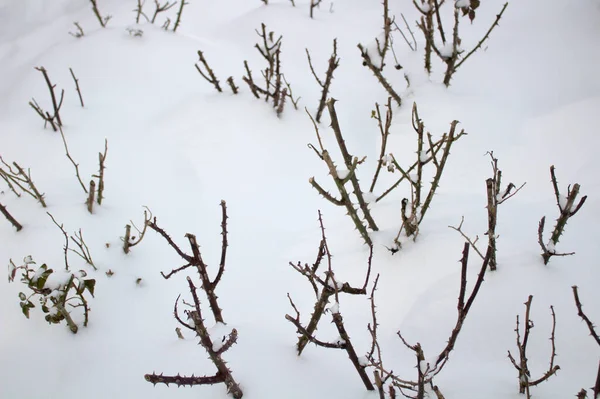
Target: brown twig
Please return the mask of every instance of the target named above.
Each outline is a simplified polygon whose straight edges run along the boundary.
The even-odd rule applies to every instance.
[[[90,0],[94,14],[99,22],[102,28],[105,28],[107,23],[111,18],[111,16],[109,15],[105,17],[102,17],[100,12],[97,6],[97,0]]]
[[[5,206],[0,203],[0,211],[6,218],[15,228],[18,232],[21,230],[23,226],[10,214]]]
[[[168,385],[172,383],[179,386],[210,385],[223,382],[234,399],[239,399],[243,397],[243,392],[239,385],[234,378],[231,371],[227,366],[226,362],[222,358],[222,354],[232,347],[237,341],[238,334],[236,329],[232,329],[228,337],[223,337],[221,343],[217,346],[209,333],[202,316],[200,302],[196,292],[197,288],[193,283],[190,277],[187,277],[188,286],[194,302],[194,310],[184,312],[193,324],[184,323],[178,314],[177,307],[178,297],[175,303],[175,316],[179,323],[185,327],[196,331],[200,341],[200,345],[205,349],[208,354],[210,359],[217,369],[217,373],[213,376],[205,376],[201,377],[191,376],[163,376],[163,374],[158,375],[154,373],[145,375],[145,380],[154,384],[161,383]]]
[[[161,235],[178,254],[183,259],[188,263],[178,268],[174,269],[168,274],[161,273],[166,280],[173,275],[192,266],[196,267],[196,269],[202,282],[202,288],[206,293],[212,313],[216,322],[224,323],[222,314],[222,310],[219,306],[215,290],[216,287],[220,281],[225,269],[225,261],[226,247],[228,246],[227,237],[227,227],[226,223],[227,217],[225,200],[221,202],[223,219],[221,224],[223,237],[221,257],[221,262],[216,277],[212,280],[208,277],[207,266],[202,259],[195,235],[188,233],[185,235],[188,240],[192,253],[192,255],[184,253],[164,230],[157,225],[156,218],[147,222],[147,226]]]
[[[173,28],[173,32],[177,32],[176,31],[179,26],[181,22],[182,13],[183,13],[184,6],[188,4],[185,0],[180,0],[180,7],[178,11],[175,23]]]
[[[198,64],[194,64],[197,70],[203,78],[213,85],[218,92],[223,92],[220,86],[219,81],[215,76],[213,71],[208,64],[204,56],[202,51],[198,51],[199,59],[202,64],[207,72],[208,76],[202,71]],[[232,91],[235,86],[233,84]],[[230,85],[231,87],[232,83],[231,81]],[[235,89],[233,93],[236,93]]]
[[[317,82],[322,89],[319,104],[317,111],[316,118],[317,123],[320,123],[321,117],[326,105],[327,100],[329,93],[331,83],[333,79],[333,74],[335,70],[339,65],[340,60],[337,55],[337,39],[334,39],[333,44],[333,50],[332,54],[329,59],[328,64],[328,68],[326,72],[325,80],[321,81],[314,70],[311,59],[308,49],[306,49],[306,52],[311,72],[317,81]]]
[[[0,177],[2,177],[9,186],[9,187],[16,195],[20,197],[13,185],[13,183],[17,186],[24,192],[28,194],[39,202],[46,209],[46,204],[44,198],[45,194],[39,192],[31,178],[31,173],[29,169],[27,169],[27,173],[17,162],[13,162],[14,170],[9,164],[5,162],[0,155],[0,161],[6,168],[6,170],[0,168]],[[24,186],[27,185],[29,189]]]
[[[546,265],[552,256],[563,256],[574,255],[574,252],[566,253],[556,253],[556,246],[563,232],[570,217],[574,216],[581,208],[587,199],[587,196],[583,196],[575,207],[575,202],[579,194],[580,186],[577,182],[572,187],[569,185],[567,191],[567,195],[564,199],[561,195],[555,173],[555,168],[553,164],[550,168],[551,177],[555,195],[560,214],[557,220],[549,241],[545,244],[543,238],[543,232],[545,224],[545,215],[540,221],[538,228],[538,242],[543,251],[541,255]]]
[[[399,107],[402,105],[402,100],[401,98],[382,74],[380,69],[372,63],[370,56],[361,44],[359,44],[356,46],[360,49],[363,60],[363,65],[368,67],[376,77],[382,86],[395,101]]]
[[[559,370],[560,366],[553,364],[556,356],[555,339],[556,316],[553,307],[550,307],[552,316],[553,324],[550,340],[552,347],[549,369],[539,378],[532,381],[530,371],[528,367],[527,346],[531,329],[535,326],[530,317],[530,313],[533,296],[529,295],[527,302],[525,304],[526,308],[525,317],[525,324],[523,337],[521,339],[519,324],[519,317],[517,314],[515,333],[516,331],[517,344],[519,351],[519,363],[515,359],[509,350],[508,355],[510,361],[517,370],[519,374],[518,378],[519,382],[519,392],[526,395],[528,399],[531,398],[530,387],[538,385],[547,380]]]
[[[82,96],[81,89],[80,91],[79,81],[76,77],[72,69],[73,68],[69,68],[72,78],[73,78],[80,101],[81,106],[83,109],[84,105],[84,102]]]

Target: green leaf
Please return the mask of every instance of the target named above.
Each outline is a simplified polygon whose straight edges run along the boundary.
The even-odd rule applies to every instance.
[[[39,290],[43,289],[48,278],[53,272],[53,269],[47,269],[46,263],[39,268],[45,270],[38,279],[35,284],[35,287]]]
[[[95,279],[88,279],[83,281],[84,285],[85,288],[89,291],[92,296],[93,297],[94,297],[94,293],[96,281]]]
[[[42,305],[41,310],[42,308],[43,313],[49,313],[49,309],[46,305]]]
[[[19,292],[18,297],[19,295],[19,299],[22,301],[25,301],[27,299],[26,295],[22,292]]]
[[[29,320],[30,309],[35,307],[35,305],[30,301],[26,301],[28,302],[20,302],[20,305],[23,313]]]

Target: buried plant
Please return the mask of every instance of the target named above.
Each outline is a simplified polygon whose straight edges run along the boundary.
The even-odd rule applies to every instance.
[[[532,380],[528,364],[527,351],[527,345],[529,341],[530,332],[534,325],[533,321],[530,318],[530,312],[533,296],[529,295],[527,302],[525,304],[526,307],[523,336],[521,338],[520,330],[519,315],[516,316],[516,329],[515,327],[517,345],[519,352],[519,361],[515,359],[509,350],[508,355],[511,362],[518,372],[519,388],[519,393],[526,394],[527,399],[531,399],[530,387],[536,386],[545,381],[555,374],[560,370],[560,366],[554,364],[556,355],[555,338],[556,318],[554,308],[550,306],[552,317],[552,329],[550,338],[552,349],[550,359],[550,364],[548,370],[538,379]]]
[[[3,169],[0,165],[0,176],[7,184],[13,193],[19,197],[22,195],[18,192],[15,186],[19,188],[21,192],[26,193],[38,201],[45,208],[46,206],[44,193],[40,193],[31,178],[31,173],[29,169],[27,169],[27,173],[17,162],[13,162],[12,166],[4,161],[4,160],[0,155],[0,162],[4,165]]]
[[[497,252],[496,240],[498,237],[496,233],[498,206],[500,205],[515,195],[524,187],[526,182],[517,188],[516,185],[511,182],[502,190],[502,172],[498,167],[498,159],[494,157],[493,152],[488,152],[491,159],[491,163],[493,171],[493,177],[486,180],[487,205],[488,221],[488,229],[485,234],[488,238],[488,246],[492,251],[489,265],[491,271],[495,271],[497,267],[496,251]],[[479,236],[474,239],[469,238],[462,230],[462,226],[465,218],[463,217],[458,227],[448,226],[462,235],[482,259],[484,258],[482,251],[478,249],[477,244]]]
[[[199,61],[203,67],[204,72],[201,67],[196,62],[195,66],[200,75],[206,80],[213,85],[218,92],[222,93],[222,89],[219,81],[215,75],[213,71],[207,62],[202,51],[198,51]],[[234,94],[238,94],[240,88],[235,85],[232,75],[226,80],[231,89]]]
[[[267,33],[266,26],[263,22],[260,30],[255,32],[262,38],[261,43],[255,44],[255,47],[267,63],[267,65],[261,73],[265,81],[264,87],[259,86],[254,79],[251,71],[246,60],[244,66],[247,74],[243,78],[249,87],[253,95],[259,100],[263,95],[266,102],[271,101],[273,107],[276,111],[279,117],[283,111],[284,105],[288,96],[297,110],[298,99],[293,98],[290,84],[286,81],[281,69],[281,61],[280,57],[281,53],[282,35],[275,40],[273,31]]]
[[[462,65],[482,46],[498,23],[509,3],[505,3],[491,26],[482,38],[467,54],[463,56],[464,51],[461,47],[462,40],[459,35],[460,16],[468,16],[471,22],[476,18],[476,10],[480,4],[480,0],[455,1],[435,0],[416,0],[412,2],[421,15],[417,25],[423,34],[425,41],[424,67],[429,75],[432,71],[432,54],[436,55],[446,66],[443,82],[448,87],[453,76]],[[452,31],[445,30],[441,15],[440,9],[445,2],[454,6]]]
[[[332,257],[327,242],[321,213],[319,210],[319,221],[321,233],[321,239],[316,260],[313,265],[306,264],[302,266],[300,262],[296,264],[289,262],[290,266],[308,279],[314,291],[317,300],[314,306],[314,310],[307,325],[303,325],[300,319],[300,313],[288,293],[288,297],[291,305],[295,312],[295,318],[286,313],[285,318],[294,325],[300,335],[296,346],[299,356],[309,342],[321,347],[346,350],[350,360],[357,371],[367,390],[375,390],[373,385],[365,371],[365,364],[361,362],[346,330],[340,310],[339,300],[341,294],[360,295],[365,295],[370,275],[373,249],[371,245],[368,261],[368,266],[365,280],[361,288],[352,287],[348,282],[340,283],[335,278],[335,274],[332,269]],[[324,342],[314,336],[322,316],[327,312],[331,312],[332,320],[340,336],[336,342]],[[319,269],[324,258],[327,263],[327,268],[321,277],[318,273]],[[331,308],[326,308],[333,296],[335,301]]]
[[[9,281],[13,282],[16,276],[17,271],[21,270],[21,282],[26,285],[30,293],[19,292],[20,306],[24,315],[29,319],[30,309],[35,308],[34,301],[38,301],[46,320],[51,324],[59,324],[64,320],[72,333],[77,333],[79,329],[70,312],[74,309],[81,307],[83,311],[83,326],[87,327],[89,316],[89,309],[85,291],[94,297],[95,279],[86,279],[87,273],[84,271],[72,272],[66,264],[64,272],[55,271],[44,264],[37,268],[32,266],[36,264],[29,255],[23,261],[22,265],[16,267],[11,258],[9,266]]]
[[[217,369],[217,373],[212,376],[166,376],[154,373],[145,375],[145,379],[153,384],[162,383],[168,385],[172,383],[178,386],[211,385],[223,382],[232,396],[237,399],[242,397],[243,393],[240,387],[233,377],[221,355],[237,342],[237,330],[233,329],[227,337],[214,337],[219,339],[213,339],[208,331],[202,313],[200,301],[197,294],[197,289],[189,275],[187,279],[189,289],[193,299],[192,310],[186,310],[185,314],[190,322],[186,322],[180,317],[178,309],[179,296],[175,302],[174,315],[178,322],[185,328],[196,332],[200,340],[200,344],[206,351]],[[167,274],[161,273],[165,279],[190,267],[195,267],[201,280],[201,287],[207,296],[214,319],[217,324],[225,324],[223,319],[222,312],[218,304],[215,289],[222,277],[225,269],[226,253],[228,245],[227,236],[227,214],[225,201],[221,201],[222,215],[221,229],[222,241],[221,257],[218,271],[213,281],[209,278],[206,265],[203,260],[195,236],[191,234],[186,234],[192,251],[191,255],[184,253],[165,231],[156,224],[156,219],[146,222],[147,226],[161,235],[187,264],[173,270]]]
[[[85,203],[89,213],[93,213],[94,201],[99,205],[101,205],[104,198],[104,179],[105,163],[108,147],[107,141],[105,138],[105,145],[104,152],[98,152],[99,166],[98,174],[92,175],[92,179],[90,179],[89,190],[84,184],[79,171],[79,165],[72,157],[69,151],[65,135],[61,127],[59,129],[67,157],[74,167],[77,180],[85,193],[87,195]],[[98,184],[93,180],[94,178],[98,179]]]
[[[380,200],[405,179],[409,182],[411,189],[411,200],[404,198],[401,203],[401,213],[402,223],[395,240],[396,250],[401,247],[400,236],[403,231],[407,237],[417,238],[419,231],[419,225],[423,220],[432,202],[439,184],[451,150],[452,144],[466,134],[463,128],[458,134],[456,130],[458,120],[452,122],[448,133],[444,133],[438,141],[434,142],[431,132],[425,133],[425,125],[419,116],[416,103],[414,102],[412,112],[412,126],[417,135],[417,160],[408,168],[403,168],[391,154],[392,170],[398,170],[402,176],[395,184],[376,200]],[[433,178],[428,191],[424,191],[424,169],[427,164],[432,164],[434,168]]]
[[[317,123],[320,123],[322,114],[325,108],[329,94],[331,83],[333,79],[333,73],[339,65],[339,59],[337,55],[337,39],[334,39],[333,44],[333,50],[332,54],[329,59],[328,64],[328,68],[326,72],[325,80],[321,81],[317,75],[314,69],[309,51],[306,48],[306,52],[310,69],[317,82],[322,89],[321,97],[319,103],[315,119]]]
[[[372,45],[366,47],[359,43],[357,46],[360,50],[363,61],[363,66],[368,67],[386,91],[390,97],[392,97],[399,107],[403,104],[400,96],[384,76],[383,72],[385,65],[385,58],[390,48],[393,53],[392,42],[392,27],[394,23],[394,19],[389,16],[388,0],[383,0],[383,34],[376,38]],[[395,68],[398,70],[402,68],[396,59]],[[405,74],[405,79],[408,79]]]
[[[145,207],[144,214],[144,225],[141,231],[131,220],[125,227],[125,234],[122,239],[123,243],[123,253],[128,254],[131,248],[139,244],[143,239],[147,230],[148,225],[152,219],[152,213],[148,207]],[[137,236],[131,234],[131,230],[132,226],[137,232]]]
[[[550,168],[551,178],[557,203],[560,213],[550,238],[545,245],[543,238],[546,216],[540,220],[538,228],[538,242],[543,252],[541,255],[546,265],[552,256],[563,256],[574,255],[574,252],[566,253],[556,253],[556,246],[570,217],[574,216],[581,208],[588,197],[584,195],[575,206],[575,203],[581,186],[577,183],[568,186],[566,196],[562,196],[560,192],[555,174],[555,168],[553,164]]]
[[[407,348],[414,352],[416,359],[417,379],[410,379],[402,378],[384,366],[381,347],[378,341],[377,332],[377,322],[374,297],[375,285],[371,295],[372,323],[367,327],[373,340],[370,352],[366,356],[369,366],[373,367],[377,389],[380,393],[380,398],[384,398],[385,386],[387,385],[390,398],[396,398],[396,388],[403,395],[410,398],[423,399],[432,396],[427,393],[432,391],[438,398],[444,397],[438,387],[433,383],[433,379],[441,372],[448,362],[451,353],[454,348],[467,316],[482,285],[491,253],[489,248],[483,261],[476,281],[473,286],[471,293],[467,299],[467,273],[470,244],[465,242],[462,253],[460,288],[457,306],[458,311],[456,323],[451,333],[446,345],[433,361],[428,361],[420,342],[412,345],[406,341],[399,330],[397,334]]]
[[[317,136],[319,149],[310,143],[309,146],[326,164],[330,174],[340,194],[340,199],[336,198],[328,192],[312,177],[309,180],[310,184],[326,199],[335,205],[345,207],[356,228],[367,245],[372,246],[372,241],[367,230],[367,227],[374,231],[378,231],[378,227],[373,218],[366,202],[356,174],[356,169],[365,159],[360,160],[356,157],[350,155],[343,137],[335,108],[335,99],[330,99],[327,103],[332,128],[346,168],[345,170],[337,169],[328,151],[323,146],[320,134],[316,123],[310,114],[309,115],[313,123]],[[349,182],[351,182],[352,191],[364,218],[367,224],[362,220],[350,197],[350,193],[345,185]]]
[[[62,125],[62,121],[60,115],[60,108],[62,107],[64,96],[64,89],[61,90],[60,100],[58,100],[54,90],[56,87],[50,80],[47,70],[43,67],[35,67],[36,70],[42,73],[49,90],[52,103],[53,113],[46,111],[38,104],[34,98],[28,103],[34,110],[44,121],[44,128],[49,123],[55,133]]]
[[[52,215],[48,214],[56,225],[60,228],[65,238],[65,243],[63,248],[64,256],[64,271],[56,271],[45,264],[35,268],[35,263],[31,256],[24,257],[22,265],[18,266],[11,259],[9,265],[9,283],[15,280],[17,271],[21,271],[21,282],[26,285],[30,293],[19,292],[20,306],[24,315],[29,318],[31,309],[35,307],[34,301],[38,302],[45,316],[45,320],[52,324],[59,324],[64,320],[72,333],[78,333],[79,327],[72,315],[73,309],[82,308],[83,312],[83,326],[87,327],[89,319],[88,293],[94,298],[96,280],[89,278],[84,270],[72,271],[69,264],[68,253],[72,251],[85,258],[75,250],[69,249],[69,238],[62,225],[58,224]],[[89,258],[88,262],[93,266],[88,250],[86,254]],[[87,250],[87,246],[83,247]]]

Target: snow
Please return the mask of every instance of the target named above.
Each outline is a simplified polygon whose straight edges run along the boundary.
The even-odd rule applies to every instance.
[[[329,309],[332,314],[339,314],[339,303],[337,302],[335,302]]]
[[[565,195],[561,194],[560,193],[558,197],[559,201],[558,202],[561,209],[564,210],[565,210],[568,203],[568,199]]]
[[[344,179],[349,175],[350,171],[347,169],[337,169],[336,172],[338,176],[338,178],[343,180]]]
[[[315,296],[309,281],[287,265],[289,261],[313,263],[321,237],[317,209],[322,213],[336,281],[362,287],[369,253],[344,208],[328,202],[306,181],[311,176],[334,196],[340,198],[326,166],[306,144],[319,145],[304,106],[314,115],[321,92],[307,65],[305,48],[310,49],[315,71],[322,79],[335,37],[341,62],[330,87],[349,154],[365,160],[355,171],[362,189],[368,192],[380,153],[380,132],[371,115],[375,103],[386,104],[387,94],[362,62],[356,43],[367,44],[373,57],[372,41],[381,31],[381,1],[336,1],[333,13],[325,2],[310,20],[307,2],[244,0],[188,2],[177,34],[159,29],[167,15],[160,15],[158,25],[133,23],[136,0],[102,0],[101,11],[113,16],[106,29],[100,28],[86,0],[0,0],[0,156],[30,169],[34,182],[46,195],[47,209],[25,194],[18,199],[0,179],[0,201],[24,226],[19,233],[0,215],[0,252],[5,262],[46,264],[55,271],[47,283],[55,296],[70,274],[64,271],[64,237],[46,214],[48,210],[70,235],[81,228],[98,271],[69,251],[70,270],[97,280],[87,327],[73,335],[64,324],[48,325],[38,305],[26,320],[19,307],[18,292],[30,293],[18,275],[13,283],[0,278],[0,398],[202,398],[221,399],[229,397],[223,384],[180,390],[144,381],[144,373],[213,375],[216,371],[194,332],[182,327],[183,340],[177,337],[173,306],[178,294],[181,319],[191,299],[185,276],[200,285],[193,267],[166,280],[160,275],[186,264],[157,232],[147,231],[143,241],[124,255],[120,238],[131,219],[140,227],[145,204],[181,250],[191,252],[185,233],[195,234],[212,279],[216,275],[221,255],[221,198],[227,201],[228,246],[225,273],[215,290],[226,325],[215,323],[204,291],[198,290],[203,315],[217,349],[235,327],[239,341],[222,355],[249,399],[300,398],[370,398],[344,352],[308,345],[300,358],[296,355],[297,329],[283,317],[295,314],[286,296],[289,292],[305,323],[314,309]],[[600,61],[600,9],[595,1],[561,2],[534,0],[509,5],[501,21],[481,48],[459,68],[448,89],[441,82],[445,64],[434,58],[432,76],[423,73],[423,39],[415,29],[420,51],[412,53],[397,34],[394,47],[403,69],[397,72],[390,51],[382,73],[403,97],[404,106],[395,108],[384,160],[408,167],[413,163],[417,146],[410,113],[414,101],[428,132],[440,138],[454,119],[470,134],[454,143],[437,191],[415,241],[401,237],[402,249],[394,255],[389,252],[401,223],[400,200],[412,197],[408,181],[377,203],[374,199],[401,176],[382,168],[374,193],[364,196],[380,230],[370,233],[375,245],[367,296],[339,294],[346,329],[358,354],[368,353],[372,339],[366,327],[372,321],[370,295],[375,275],[380,274],[376,295],[378,332],[385,368],[407,379],[416,379],[414,353],[402,345],[396,333],[399,329],[409,343],[420,343],[430,363],[444,347],[455,324],[463,237],[446,226],[456,226],[464,215],[468,233],[484,240],[487,224],[485,181],[492,173],[486,152],[493,150],[503,174],[503,184],[527,182],[527,187],[500,206],[498,213],[498,271],[487,274],[445,368],[434,380],[446,398],[518,399],[517,372],[506,358],[507,349],[515,353],[515,315],[523,315],[526,296],[535,295],[530,316],[536,322],[527,349],[533,379],[547,370],[552,304],[557,316],[556,345],[561,372],[533,389],[533,396],[554,399],[573,397],[582,388],[594,385],[599,349],[575,311],[571,287],[577,284],[585,312],[596,325],[600,323],[597,225],[600,215],[597,150],[600,145],[600,80],[596,71]],[[254,99],[242,80],[245,59],[259,83],[264,62],[254,46],[262,22],[282,40],[282,69],[300,101],[298,112],[289,103],[279,119],[270,104]],[[36,66],[44,66],[58,90],[66,90],[61,115],[70,151],[86,184],[98,170],[98,154],[108,139],[105,199],[90,215],[84,205],[85,195],[66,156],[60,135],[47,128],[27,103],[33,98],[45,109],[52,109],[47,87]],[[558,213],[549,171],[554,164],[561,191],[578,182],[588,201],[569,222],[556,250],[577,255],[553,258],[544,267],[536,233],[540,218],[546,216],[546,241]],[[504,3],[491,0],[479,6],[475,23],[461,23],[461,47],[468,51],[480,41]],[[193,68],[201,49],[224,89],[220,94]],[[337,159],[341,159],[326,110],[319,126],[324,147]],[[317,339],[334,343],[339,334],[328,313],[318,326]],[[411,25],[420,15],[410,2],[389,2],[397,21],[402,11]],[[481,264],[475,251],[470,252],[467,291],[472,287]],[[80,81],[85,107],[80,106],[69,67]],[[86,34],[77,40],[68,34],[78,20]],[[225,82],[232,75],[241,93],[233,96]],[[422,171],[425,195],[435,168]],[[144,30],[143,37],[130,36],[127,28]],[[81,309],[74,310],[77,324],[81,322]],[[406,89],[405,72],[411,77],[411,87]]]
[[[462,8],[470,6],[470,0],[456,0],[455,7],[458,8]]]

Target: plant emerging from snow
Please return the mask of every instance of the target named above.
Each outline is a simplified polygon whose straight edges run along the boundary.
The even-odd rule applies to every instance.
[[[30,255],[23,259],[22,265],[18,266],[11,259],[9,265],[9,282],[13,282],[18,271],[21,271],[21,282],[26,285],[30,293],[19,292],[20,306],[24,315],[29,319],[30,309],[35,308],[34,301],[38,301],[43,313],[46,314],[45,320],[52,324],[59,324],[64,320],[73,333],[78,333],[78,327],[69,310],[77,308],[83,308],[83,326],[87,327],[89,316],[88,300],[85,298],[88,292],[93,298],[96,280],[87,278],[87,274],[83,269],[73,273],[66,264],[64,271],[56,271],[44,264],[38,267]]]

